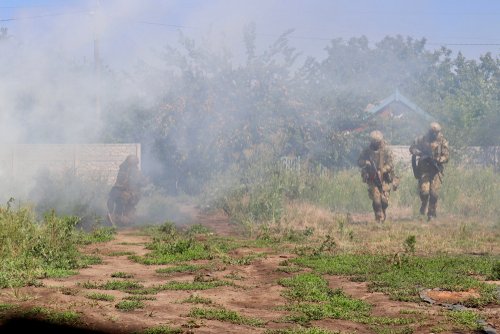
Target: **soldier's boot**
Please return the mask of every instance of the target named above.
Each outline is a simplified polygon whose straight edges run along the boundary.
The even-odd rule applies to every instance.
[[[419,212],[420,210],[420,215],[425,215],[427,211],[427,208],[429,200],[429,195],[422,195],[422,194],[420,195],[421,201],[421,206]]]
[[[388,203],[384,202],[382,202],[382,214],[383,212],[382,222],[385,222],[386,218],[387,217],[386,212],[388,205]]]
[[[431,207],[430,205],[427,216],[429,222],[430,221],[433,219],[437,218],[436,210],[435,207]]]
[[[427,215],[429,221],[436,218],[437,216],[436,212],[437,202],[437,197],[431,195],[429,201],[429,206]]]
[[[385,213],[384,215],[383,211],[378,211],[376,212],[375,213],[375,219],[376,223],[383,223],[385,220]]]

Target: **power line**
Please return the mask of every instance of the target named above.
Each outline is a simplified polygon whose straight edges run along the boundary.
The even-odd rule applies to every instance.
[[[175,28],[182,29],[200,29],[202,28],[191,27],[179,25],[169,24],[156,22],[144,21],[137,21],[135,22],[145,24],[152,25],[163,26]]]
[[[16,21],[19,20],[34,19],[59,16],[84,14],[92,14],[91,11],[86,10],[82,11],[67,13],[61,13],[47,14],[31,16],[8,18],[4,19],[0,19],[0,22]],[[137,23],[150,25],[157,26],[162,26],[171,28],[182,29],[189,29],[202,30],[202,28],[196,27],[172,24],[166,23],[141,20],[139,21],[134,21]],[[451,46],[500,46],[500,43],[448,43],[426,42],[426,45]],[[289,34],[287,37],[291,39],[295,39],[317,41],[330,41],[336,39],[333,37],[331,38],[315,36],[303,36],[299,35]],[[258,33],[255,35],[265,37],[277,38],[282,35],[279,35],[262,33]],[[13,6],[8,8],[21,8]],[[7,8],[5,6],[0,8]]]
[[[500,46],[500,43],[427,43],[425,44],[432,45],[437,45],[454,46]]]
[[[84,13],[88,14],[92,13],[89,11],[77,11],[79,12],[64,13],[60,13],[46,14],[30,16],[17,17],[2,19],[0,19],[0,22],[17,21],[19,20],[34,19],[42,18],[60,16],[71,15],[75,15]]]

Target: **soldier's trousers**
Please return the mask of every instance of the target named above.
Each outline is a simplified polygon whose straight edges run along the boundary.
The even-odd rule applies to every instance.
[[[427,215],[430,217],[435,217],[436,215],[437,203],[439,195],[439,191],[441,187],[441,182],[440,175],[436,173],[423,173],[419,180],[419,191],[421,202],[421,213],[424,214],[428,205]]]
[[[390,189],[390,185],[383,183],[382,190],[383,188],[384,193],[382,194],[376,185],[372,184],[368,184],[368,193],[369,197],[372,201],[372,206],[374,213],[376,221],[384,221],[386,217],[385,212],[388,206],[389,197]]]

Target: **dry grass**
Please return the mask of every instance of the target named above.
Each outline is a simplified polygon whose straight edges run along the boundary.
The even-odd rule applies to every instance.
[[[371,214],[361,214],[355,215],[334,213],[327,209],[310,204],[302,203],[289,203],[280,221],[273,226],[277,230],[301,230],[312,229],[314,238],[323,238],[327,235],[333,237],[340,250],[355,253],[363,252],[376,253],[394,253],[404,251],[403,243],[411,235],[416,236],[416,254],[442,253],[465,254],[500,254],[500,230],[497,223],[490,220],[444,216],[432,221],[428,222],[420,217],[413,217],[410,209],[397,209],[394,214],[389,214],[389,219],[383,224],[376,225]]]

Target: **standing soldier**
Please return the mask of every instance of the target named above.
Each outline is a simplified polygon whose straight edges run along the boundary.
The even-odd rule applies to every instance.
[[[358,160],[358,164],[361,169],[361,174],[363,181],[368,184],[368,191],[369,197],[372,201],[372,205],[375,215],[375,219],[378,223],[385,221],[391,187],[396,191],[397,183],[394,176],[393,155],[383,139],[383,134],[379,131],[372,131],[370,134],[370,144],[362,152]]]
[[[421,201],[420,214],[425,215],[427,210],[428,221],[436,217],[436,209],[438,198],[438,193],[442,183],[443,171],[444,169],[443,164],[447,163],[449,159],[449,154],[448,143],[441,131],[441,126],[436,122],[431,122],[428,133],[415,139],[409,150],[412,155],[412,165],[415,178],[418,179],[419,192]]]

